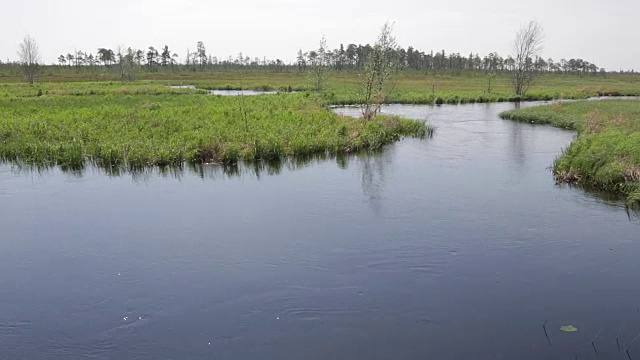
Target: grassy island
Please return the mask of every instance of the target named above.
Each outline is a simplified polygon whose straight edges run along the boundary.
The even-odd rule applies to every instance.
[[[121,166],[130,168],[153,165],[176,165],[186,162],[202,163],[213,162],[231,163],[240,160],[274,160],[288,156],[306,156],[323,153],[349,153],[362,149],[376,149],[403,136],[424,136],[429,129],[423,122],[383,116],[368,121],[337,115],[328,108],[322,97],[308,93],[231,97],[213,96],[196,89],[174,89],[156,84],[89,83],[75,84],[54,84],[39,84],[38,94],[32,94],[36,88],[24,85],[0,85],[0,157],[5,161],[38,165],[59,165],[73,168],[82,167],[86,161],[105,167]]]

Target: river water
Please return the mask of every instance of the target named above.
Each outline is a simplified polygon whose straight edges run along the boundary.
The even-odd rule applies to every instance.
[[[0,359],[554,359],[627,358],[624,349],[640,330],[640,248],[638,220],[620,205],[579,189],[555,185],[548,166],[573,137],[573,132],[500,120],[496,115],[514,104],[478,104],[455,106],[389,106],[384,111],[428,121],[438,127],[433,139],[405,139],[378,153],[270,167],[241,166],[231,170],[209,165],[201,169],[113,176],[91,168],[80,173],[22,171],[3,164],[0,173]],[[570,334],[559,330],[562,325],[574,325],[579,331]]]

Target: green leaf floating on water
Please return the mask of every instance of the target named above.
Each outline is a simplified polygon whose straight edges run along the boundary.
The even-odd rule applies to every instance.
[[[578,329],[572,325],[567,325],[565,326],[561,326],[560,329],[561,331],[568,332],[576,332]]]

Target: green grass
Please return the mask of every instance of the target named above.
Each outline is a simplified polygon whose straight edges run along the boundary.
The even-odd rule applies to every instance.
[[[117,81],[109,82],[57,82],[59,83],[46,82],[38,83],[32,86],[28,84],[20,83],[8,83],[0,84],[0,100],[12,98],[45,97],[78,96],[126,95],[173,95],[196,94],[208,94],[208,90],[198,89],[188,89],[172,88],[158,83],[148,82],[124,83]]]
[[[0,159],[27,164],[57,164],[67,167],[81,167],[87,160],[101,166],[131,168],[155,165],[214,162],[232,163],[238,160],[275,159],[290,156],[301,157],[326,153],[338,154],[378,148],[406,135],[423,136],[430,130],[422,122],[386,117],[367,122],[333,114],[326,106],[357,103],[361,80],[354,71],[331,72],[325,94],[317,95],[306,92],[308,81],[305,73],[290,69],[280,72],[269,70],[225,70],[221,71],[141,73],[139,82],[125,83],[116,80],[114,72],[76,72],[71,69],[45,68],[38,83],[32,86],[21,83],[18,74],[0,76],[0,103]],[[470,73],[456,76],[406,71],[395,79],[396,88],[389,101],[393,103],[421,104],[514,101],[519,99],[512,95],[510,80],[507,76],[497,76],[491,94],[486,91],[486,80],[482,73]],[[544,75],[532,88],[525,99],[584,98],[600,95],[640,95],[640,76],[628,75],[586,76]],[[244,98],[247,117],[246,126],[237,98],[209,96],[207,89],[295,90],[303,93]],[[173,89],[167,85],[195,85],[197,89]]]
[[[553,169],[556,179],[561,182],[578,183],[586,186],[619,193],[626,195],[628,205],[636,206],[640,205],[640,100],[604,100],[602,101],[589,101],[567,102],[510,111],[500,114],[503,118],[517,121],[552,125],[564,128],[577,130],[578,134],[576,139],[555,162]]]
[[[425,136],[428,129],[424,123],[385,116],[371,122],[335,115],[324,104],[320,97],[306,93],[245,97],[243,107],[238,98],[203,95],[186,90],[175,96],[172,89],[162,90],[156,85],[95,84],[77,87],[72,85],[53,84],[44,86],[44,96],[21,96],[34,89],[19,87],[20,96],[10,95],[16,88],[0,90],[0,119],[0,159],[22,164],[57,165],[67,168],[80,168],[88,161],[102,167],[118,167],[131,169],[154,165],[179,165],[184,162],[199,163],[217,162],[232,163],[241,160],[276,160],[289,156],[307,156],[326,153],[335,154],[351,153],[363,149],[379,148],[403,136]],[[95,89],[101,94],[85,95],[86,89]],[[79,91],[83,93],[78,97],[68,91]],[[242,106],[246,112],[246,118],[240,114]]]
[[[515,101],[520,99],[513,94],[510,77],[506,74],[499,74],[492,85],[492,91],[488,94],[485,74],[478,72],[469,72],[458,75],[428,73],[406,70],[396,78],[396,88],[391,97],[389,102],[410,104],[457,103]],[[288,68],[279,72],[266,69],[237,69],[209,70],[201,72],[182,71],[140,72],[139,79],[148,86],[157,85],[195,85],[201,89],[220,89],[291,90],[302,91],[309,88],[307,73]],[[579,99],[604,95],[627,95],[640,96],[640,76],[632,74],[612,74],[592,76],[545,74],[540,77],[522,100]],[[49,86],[62,87],[69,82],[71,87],[80,86],[88,86],[85,90],[89,92],[92,85],[119,82],[114,71],[81,69],[79,73],[72,69],[62,69],[55,67],[45,69],[40,77],[40,84],[35,87],[43,87],[45,92]],[[355,71],[335,71],[330,73],[327,85],[327,98],[332,104],[339,105],[358,103],[357,91],[361,84],[361,79]],[[0,76],[0,83],[14,83],[25,81],[18,75],[10,75]],[[88,81],[92,81],[91,85],[83,85]],[[80,91],[71,89],[75,93]]]

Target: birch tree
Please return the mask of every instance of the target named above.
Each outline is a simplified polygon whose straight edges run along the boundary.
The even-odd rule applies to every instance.
[[[372,119],[380,112],[381,108],[387,101],[395,87],[395,82],[393,82],[393,75],[398,71],[399,67],[397,56],[397,45],[395,37],[393,35],[393,25],[387,22],[383,26],[376,42],[364,65],[364,71],[362,75],[362,84],[359,96],[361,100],[361,111],[364,119],[368,120]]]
[[[312,87],[315,92],[322,92],[325,88],[329,70],[329,58],[328,54],[327,41],[325,36],[323,36],[320,41],[317,52],[313,51],[309,52],[309,64],[310,62],[309,79]]]

